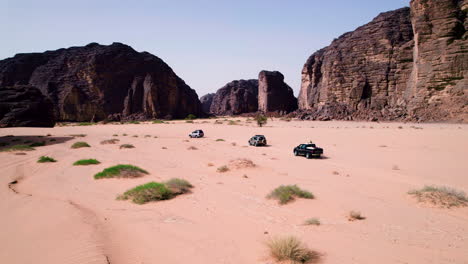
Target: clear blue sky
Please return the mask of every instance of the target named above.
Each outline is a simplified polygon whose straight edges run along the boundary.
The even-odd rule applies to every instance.
[[[279,70],[285,75],[287,83],[298,93],[300,86],[300,75],[302,67],[309,55],[330,43],[333,39],[370,21],[381,12],[392,10],[409,5],[409,0],[236,0],[229,1],[215,0],[87,0],[0,0],[0,33],[2,37],[0,44],[0,59],[11,57],[16,53],[39,52],[72,46],[79,46],[94,42],[109,44],[113,42],[121,42],[131,46],[138,51],[147,51],[161,58],[201,96],[209,92],[213,92],[228,82],[237,79],[247,79],[256,78],[260,70]]]

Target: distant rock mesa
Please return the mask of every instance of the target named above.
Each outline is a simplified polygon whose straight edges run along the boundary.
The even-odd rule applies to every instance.
[[[468,44],[467,21],[468,0],[411,0],[411,8],[405,8],[381,14],[371,22],[338,38],[329,46],[311,55],[305,64],[302,73],[302,84],[298,100],[301,118],[323,120],[337,119],[400,120],[429,122],[434,121],[449,121],[468,122]]]
[[[294,96],[292,88],[287,85],[284,81],[284,75],[277,71],[262,71],[259,73],[258,102],[259,111],[264,112],[273,112],[277,111],[282,112],[291,112],[297,109],[297,100]]]
[[[212,103],[210,109],[210,113],[217,115],[236,115],[244,113],[256,112],[258,108],[258,80],[253,79],[249,80],[239,80],[233,81],[227,84],[223,87],[218,90],[212,99]]]
[[[196,93],[183,80],[179,78],[167,64],[157,57],[146,52],[137,52],[127,45],[117,43],[107,46],[92,43],[84,47],[74,47],[41,53],[19,54],[11,58],[0,61],[0,87],[12,87],[20,85],[29,85],[37,88],[52,101],[58,121],[89,121],[163,118],[185,118],[189,113],[198,116],[203,114],[200,102]]]

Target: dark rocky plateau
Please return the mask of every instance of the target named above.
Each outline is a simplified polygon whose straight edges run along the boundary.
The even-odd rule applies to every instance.
[[[334,40],[331,45],[311,55],[305,64],[302,73],[302,84],[298,100],[300,110],[298,114],[301,118],[323,120],[337,119],[392,120],[402,120],[427,122],[434,121],[447,121],[468,122],[468,44],[467,21],[468,0],[412,0],[409,8],[405,8],[381,14],[371,22]]]
[[[0,87],[0,127],[53,127],[55,124],[55,117],[52,102],[47,98],[36,88],[30,86],[21,85],[13,87]]]
[[[203,115],[202,108],[196,92],[177,76],[169,66],[159,58],[146,52],[137,52],[127,45],[117,43],[107,46],[92,43],[84,47],[74,47],[41,53],[18,54],[11,58],[0,61],[0,91],[8,87],[13,87],[27,85],[38,88],[52,102],[57,121],[89,121],[139,119],[168,118],[185,118],[188,114]]]
[[[214,96],[210,108],[210,113],[217,115],[238,115],[243,113],[256,112],[258,109],[258,80],[252,79],[250,80],[239,80],[233,81],[227,84],[223,87],[218,90]]]

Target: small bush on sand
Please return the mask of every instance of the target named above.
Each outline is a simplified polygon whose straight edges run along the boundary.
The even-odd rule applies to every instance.
[[[229,120],[228,123],[228,125],[238,125],[238,123],[237,122],[233,120]]]
[[[88,143],[84,142],[83,142],[79,141],[81,142],[76,142],[70,147],[74,149],[86,147],[91,147]]]
[[[127,134],[125,133],[123,134],[121,135],[123,136],[127,136]]]
[[[50,157],[46,156],[41,156],[38,160],[37,162],[40,163],[55,162],[56,162],[56,160]]]
[[[113,134],[113,137],[118,137],[118,134]]]
[[[356,211],[350,211],[348,216],[348,220],[350,221],[363,220],[367,218],[363,216],[362,215],[360,212]]]
[[[138,121],[128,121],[127,124],[140,124],[140,122]]]
[[[193,189],[193,185],[186,180],[178,178],[173,178],[165,182],[165,185],[175,194],[181,194],[189,192],[192,187]]]
[[[304,263],[309,263],[316,262],[319,258],[319,254],[316,252],[310,249],[305,245],[297,238],[293,236],[286,236],[272,239],[266,243],[268,248],[269,248],[270,256],[275,260],[282,263],[289,263],[293,264]]]
[[[133,135],[133,137],[138,138],[138,135]]]
[[[19,151],[32,151],[36,149],[34,148],[29,145],[13,145],[13,146],[0,150],[4,152]]]
[[[155,201],[167,200],[173,198],[178,195],[189,192],[189,189],[193,187],[190,183],[184,180],[180,179],[172,179],[165,183],[152,182],[138,186],[125,192],[124,194],[117,197],[117,199],[122,200],[126,200],[130,199],[134,202],[138,204],[143,204],[148,202]]]
[[[272,199],[278,199],[280,204],[285,204],[289,202],[294,200],[296,197],[308,199],[313,199],[315,198],[313,194],[308,191],[300,189],[297,185],[290,185],[286,186],[282,185],[281,186],[272,191],[267,197],[267,198]]]
[[[99,143],[101,144],[115,144],[119,142],[121,140],[117,139],[107,139],[109,140],[104,140]]]
[[[95,179],[108,178],[135,178],[143,176],[143,174],[148,174],[148,172],[138,167],[131,165],[120,165],[113,166],[105,169],[101,172],[97,173],[94,177]]]
[[[151,123],[156,124],[161,124],[166,123],[162,120],[155,120]]]
[[[216,139],[217,142],[224,142],[226,140],[222,139]]]
[[[266,116],[259,114],[261,115],[257,115],[255,118],[255,122],[256,121],[258,126],[261,127],[267,123],[268,119]]]
[[[192,120],[187,120],[184,122],[189,123],[194,123],[194,121]]]
[[[464,192],[449,187],[441,186],[443,187],[431,186],[426,186],[419,190],[413,190],[407,193],[417,198],[419,202],[428,202],[439,207],[447,208],[456,207],[463,207],[468,205],[468,198]]]
[[[222,166],[217,168],[217,172],[222,173],[229,171],[229,168],[226,166]]]
[[[193,146],[191,146],[187,149],[190,150],[197,150],[199,149]]]
[[[46,142],[44,141],[40,141],[42,142],[35,142],[30,144],[29,146],[32,147],[36,147],[45,146],[46,144]]]
[[[195,115],[191,114],[190,114],[184,119],[189,120],[193,120],[197,118]]]
[[[77,124],[79,126],[91,126],[96,124],[97,123],[86,122],[82,122]]]
[[[100,164],[100,162],[98,160],[94,159],[81,159],[83,160],[79,160],[73,163],[74,166],[80,166],[89,165],[93,165]]]
[[[307,219],[304,223],[306,225],[314,225],[319,226],[321,223],[319,219],[317,218],[309,218],[311,219]]]
[[[123,144],[119,146],[120,149],[127,148],[125,149],[135,148],[132,144]]]

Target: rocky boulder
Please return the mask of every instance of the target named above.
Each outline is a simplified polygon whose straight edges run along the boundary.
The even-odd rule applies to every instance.
[[[258,86],[258,110],[264,112],[291,112],[297,109],[297,100],[294,96],[292,88],[285,83],[283,74],[277,71],[262,71],[259,73]]]
[[[54,108],[52,102],[47,98],[36,88],[30,86],[20,85],[19,86],[9,87],[0,86],[0,127],[53,127],[55,124]]]
[[[213,99],[215,95],[214,93],[210,93],[201,97],[200,100],[202,107],[203,112],[208,114],[209,112],[210,114],[210,110],[213,100]]]
[[[183,80],[179,78],[167,64],[159,58],[146,52],[137,52],[130,47],[120,43],[114,43],[108,46],[92,43],[84,47],[74,47],[41,53],[19,54],[11,58],[0,61],[0,86],[31,85],[38,88],[41,92],[52,100],[59,121],[97,121],[107,119],[147,119],[168,117],[173,118],[184,118],[189,114],[202,115],[201,105],[197,95]]]
[[[236,115],[244,113],[256,112],[258,109],[258,80],[253,79],[251,80],[239,80],[233,81],[227,84],[216,92],[215,96],[213,98],[210,110],[211,114],[222,115]]]

